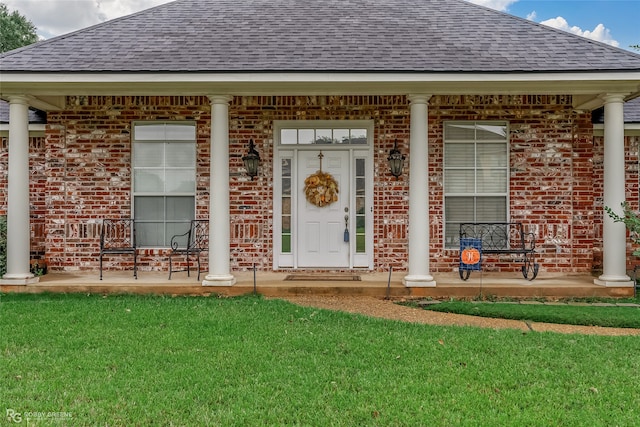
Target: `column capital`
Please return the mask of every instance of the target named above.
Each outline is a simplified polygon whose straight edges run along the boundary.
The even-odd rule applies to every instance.
[[[605,101],[605,103],[612,103],[616,102],[620,103],[624,103],[624,98],[630,93],[604,93],[606,94],[601,94],[599,97]]]
[[[29,101],[29,97],[26,95],[8,95],[7,98],[10,104],[18,104],[27,105],[28,107]]]
[[[233,96],[229,95],[207,95],[208,99],[209,99],[211,104],[228,104],[233,100]]]
[[[427,104],[432,95],[428,94],[409,94],[407,97],[411,104]]]

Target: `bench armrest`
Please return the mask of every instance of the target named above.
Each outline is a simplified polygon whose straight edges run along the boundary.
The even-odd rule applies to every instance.
[[[173,235],[171,239],[170,244],[172,251],[176,251],[180,249],[180,242],[186,240],[186,244],[184,245],[184,249],[188,249],[190,247],[191,243],[191,229],[186,232],[181,234]]]

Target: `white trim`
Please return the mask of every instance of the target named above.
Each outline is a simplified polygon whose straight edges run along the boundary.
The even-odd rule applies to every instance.
[[[624,136],[640,136],[640,123],[628,123],[624,125]],[[595,136],[604,136],[604,124],[594,124],[593,128]]]
[[[28,72],[3,72],[3,84],[22,83],[79,83],[98,82],[102,83],[145,82],[222,82],[226,83],[239,82],[284,82],[288,83],[303,82],[423,82],[503,82],[507,81],[522,82],[552,82],[556,81],[569,82],[580,81],[584,82],[611,81],[635,81],[636,85],[640,77],[640,72],[636,71],[610,72],[539,72],[507,73],[503,72],[471,73],[424,72],[394,73],[360,73],[338,72],[333,73],[311,72],[307,73],[283,72],[212,73],[174,72],[131,73],[107,72],[100,73]]]
[[[29,124],[28,128],[29,136],[44,136],[46,127],[46,124]],[[9,124],[1,123],[0,126],[0,136],[8,136],[9,128]]]
[[[478,73],[337,73],[280,73],[276,72],[248,73],[165,73],[56,73],[4,72],[0,98],[6,98],[13,94],[27,94],[36,97],[31,103],[48,101],[44,97],[70,95],[180,95],[202,95],[205,91],[238,96],[247,95],[334,95],[351,94],[383,95],[417,93],[444,94],[552,94],[597,95],[609,92],[629,92],[628,100],[640,94],[640,72],[624,71],[620,72]]]

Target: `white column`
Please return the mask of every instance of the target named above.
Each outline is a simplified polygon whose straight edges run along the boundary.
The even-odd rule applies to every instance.
[[[429,271],[429,215],[428,162],[428,101],[431,95],[409,95],[410,113],[409,191],[408,271],[403,280],[403,284],[408,287],[427,287],[437,285]]]
[[[229,184],[229,103],[233,98],[229,96],[214,95],[209,97],[212,107],[210,153],[210,169],[209,244],[209,272],[203,281],[203,286],[233,286],[237,280],[230,272],[230,237]]]
[[[604,111],[605,116],[604,131],[604,206],[608,206],[615,212],[622,215],[621,203],[625,200],[625,162],[624,139],[624,118],[623,114],[624,94],[608,94],[603,97],[605,102]],[[603,210],[603,274],[593,282],[599,285],[608,286],[633,286],[632,282],[626,273],[626,230],[623,223],[615,223]]]
[[[28,101],[25,96],[13,96],[9,98],[10,104],[9,130],[7,212],[7,271],[2,280],[2,284],[11,284],[22,285],[39,281],[30,272],[30,228],[29,219],[30,215],[29,194],[29,142]]]

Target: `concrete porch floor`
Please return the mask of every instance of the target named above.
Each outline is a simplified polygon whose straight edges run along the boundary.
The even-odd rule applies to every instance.
[[[344,281],[318,280],[284,281],[287,274],[303,274],[299,272],[256,272],[256,292],[265,296],[278,297],[310,294],[332,296],[343,295],[356,296],[393,297],[474,298],[479,296],[512,297],[528,298],[535,297],[560,298],[573,297],[633,297],[634,287],[606,287],[594,285],[592,275],[575,275],[542,273],[533,281],[526,281],[518,272],[492,273],[474,272],[468,281],[461,281],[457,272],[433,274],[437,287],[407,288],[401,282],[406,272],[393,273],[388,287],[389,273],[352,272],[360,275],[362,281]],[[43,292],[160,294],[171,295],[213,295],[234,296],[252,293],[254,289],[253,272],[233,272],[238,282],[232,287],[206,287],[196,280],[197,273],[187,277],[186,273],[175,273],[170,281],[167,273],[139,271],[137,281],[130,271],[105,271],[101,282],[97,272],[53,272],[41,277],[39,283],[28,285],[0,285],[0,293],[14,292],[35,293]],[[328,277],[323,273],[315,273],[320,277]]]

